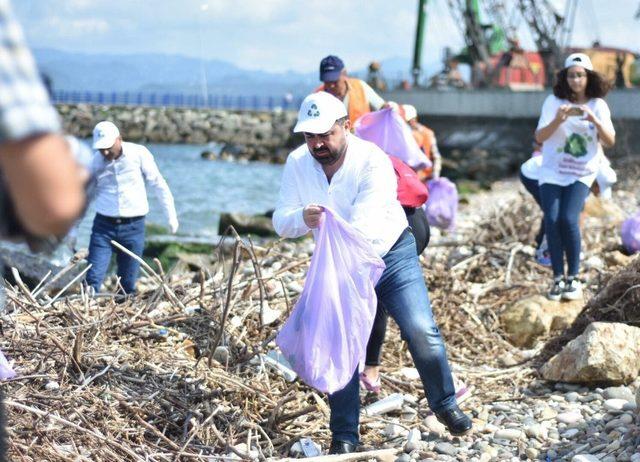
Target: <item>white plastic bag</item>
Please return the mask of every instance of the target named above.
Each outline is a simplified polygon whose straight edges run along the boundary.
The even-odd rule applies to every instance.
[[[293,369],[305,383],[323,392],[332,393],[345,387],[352,377],[360,361],[364,359],[367,344],[375,316],[377,301],[375,286],[385,267],[384,263],[365,238],[345,221],[326,207],[318,232],[317,240],[302,294],[275,341]]]

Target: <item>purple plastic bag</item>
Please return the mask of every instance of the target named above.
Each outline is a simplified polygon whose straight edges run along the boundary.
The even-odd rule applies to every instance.
[[[429,224],[437,227],[441,229],[450,231],[454,229],[457,215],[458,203],[458,193],[455,184],[446,178],[440,177],[429,181],[427,185],[429,190],[429,198],[425,206],[425,211]]]
[[[418,168],[431,167],[432,163],[416,142],[412,134],[411,129],[399,114],[390,108],[368,113],[359,118],[355,123],[355,132],[356,136],[374,143],[389,155],[393,155],[401,160],[412,168]]]
[[[622,223],[621,232],[622,242],[626,250],[630,253],[636,253],[640,251],[640,211],[634,215],[628,218]]]
[[[276,342],[292,368],[305,383],[323,392],[332,393],[345,387],[351,379],[360,361],[364,360],[367,344],[375,317],[377,301],[375,286],[385,267],[384,263],[371,246],[358,231],[326,207],[317,234],[317,240],[302,294],[295,307],[276,338]]]
[[[17,375],[8,362],[2,351],[0,349],[0,380],[11,379]]]

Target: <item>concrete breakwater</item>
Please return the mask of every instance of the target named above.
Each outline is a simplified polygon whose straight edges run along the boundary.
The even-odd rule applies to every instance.
[[[120,128],[123,138],[135,142],[201,144],[213,142],[221,144],[220,157],[277,163],[283,163],[290,148],[302,142],[302,138],[292,137],[292,130],[297,114],[291,111],[269,112],[245,112],[217,110],[153,107],[107,106],[79,104],[77,105],[57,105],[62,118],[66,132],[82,138],[90,137],[95,124],[102,120],[111,120]]]

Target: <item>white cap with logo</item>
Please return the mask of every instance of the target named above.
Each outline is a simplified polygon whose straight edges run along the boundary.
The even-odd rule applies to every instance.
[[[309,95],[302,102],[298,115],[298,120],[293,130],[295,132],[305,132],[319,134],[328,132],[337,120],[347,116],[347,112],[345,104],[329,93],[324,91],[320,91]]]
[[[573,53],[568,56],[565,61],[564,66],[565,69],[574,66],[580,66],[588,70],[593,71],[593,66],[589,56],[583,53]]]
[[[110,148],[115,144],[116,140],[120,135],[120,133],[116,125],[108,121],[102,121],[95,126],[93,132],[93,149],[106,149]]]

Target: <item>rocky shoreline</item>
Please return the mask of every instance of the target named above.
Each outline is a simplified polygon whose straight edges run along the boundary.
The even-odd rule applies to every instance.
[[[218,159],[244,161],[257,161],[280,164],[284,163],[289,152],[303,142],[302,136],[291,133],[297,116],[296,111],[282,111],[262,112],[154,107],[112,106],[89,105],[85,104],[71,105],[57,105],[67,132],[81,138],[89,138],[94,125],[101,120],[110,120],[119,126],[125,139],[135,142],[198,144],[217,143],[216,147],[206,148],[201,157],[207,159]],[[524,143],[526,148],[522,148],[522,140],[531,135],[533,129],[526,122],[499,124],[485,122],[481,129],[462,120],[449,120],[441,121],[428,118],[425,122],[434,126],[444,158],[443,175],[453,179],[469,179],[481,182],[487,182],[508,177],[516,172],[520,164],[530,156],[529,142]]]
[[[291,148],[301,143],[301,138],[292,136],[292,129],[297,113],[289,111],[260,112],[154,107],[105,106],[81,104],[72,105],[57,105],[63,121],[65,131],[81,138],[89,138],[96,123],[102,120],[112,120],[120,129],[124,139],[137,142],[189,144],[202,145],[213,142],[222,146],[218,157],[275,163],[283,163]],[[213,157],[217,157],[219,153],[212,153]]]

